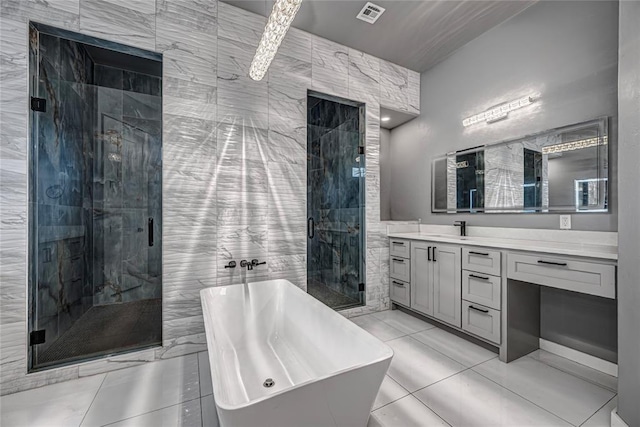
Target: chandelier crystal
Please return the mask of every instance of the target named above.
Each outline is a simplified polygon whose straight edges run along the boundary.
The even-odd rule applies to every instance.
[[[276,0],[270,15],[260,42],[250,68],[249,75],[253,80],[259,81],[264,77],[274,57],[296,14],[300,7],[302,0]]]

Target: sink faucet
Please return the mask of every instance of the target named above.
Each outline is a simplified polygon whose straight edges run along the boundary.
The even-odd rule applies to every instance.
[[[456,221],[455,223],[454,221],[454,226],[459,226],[460,228],[460,236],[466,236],[466,221]]]

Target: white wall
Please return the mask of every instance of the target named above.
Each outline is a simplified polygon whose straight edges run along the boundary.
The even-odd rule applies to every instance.
[[[379,175],[379,105],[418,113],[419,75],[401,67],[295,29],[288,34],[265,80],[256,83],[247,77],[248,69],[267,19],[212,0],[167,0],[127,2],[116,0],[62,0],[49,3],[35,0],[2,0],[0,56],[2,61],[0,119],[1,146],[0,157],[0,264],[2,279],[0,286],[0,382],[2,394],[133,364],[127,357],[66,367],[27,376],[27,174],[28,20],[32,20],[163,53],[164,57],[163,100],[163,347],[132,358],[150,360],[206,350],[198,291],[205,287],[234,283],[243,279],[240,269],[223,269],[227,261],[256,258],[268,261],[266,266],[249,273],[249,279],[286,278],[305,289],[306,283],[306,98],[308,88],[366,103],[366,154],[367,306],[350,311],[349,315],[388,307],[388,244],[380,224]]]
[[[559,228],[559,216],[554,214],[523,215],[513,214],[452,215],[431,213],[431,164],[433,159],[447,152],[518,137],[603,116],[613,116],[610,139],[611,211],[607,214],[585,214],[573,216],[573,228],[582,230],[617,231],[617,159],[616,152],[618,3],[614,1],[555,1],[537,3],[469,43],[442,62],[421,75],[421,116],[393,130],[391,140],[391,199],[392,219],[397,220],[421,218],[427,223],[450,224],[455,220],[467,220],[471,225],[541,228]],[[538,94],[539,100],[531,106],[512,113],[508,119],[488,125],[479,124],[466,128],[461,124],[463,119],[502,102],[531,94]]]

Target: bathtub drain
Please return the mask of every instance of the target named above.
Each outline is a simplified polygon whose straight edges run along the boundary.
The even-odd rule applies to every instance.
[[[273,379],[272,378],[268,378],[264,381],[263,386],[267,388],[268,388],[272,387],[275,383]]]

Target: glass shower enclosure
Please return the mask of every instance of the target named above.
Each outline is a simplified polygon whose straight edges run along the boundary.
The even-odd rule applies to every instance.
[[[162,58],[158,54],[85,36],[31,22],[29,59],[30,99],[29,277],[29,369],[36,370],[161,344],[162,340],[162,235]]]
[[[364,105],[310,91],[307,100],[307,292],[335,310],[348,308],[365,304],[365,204]]]

